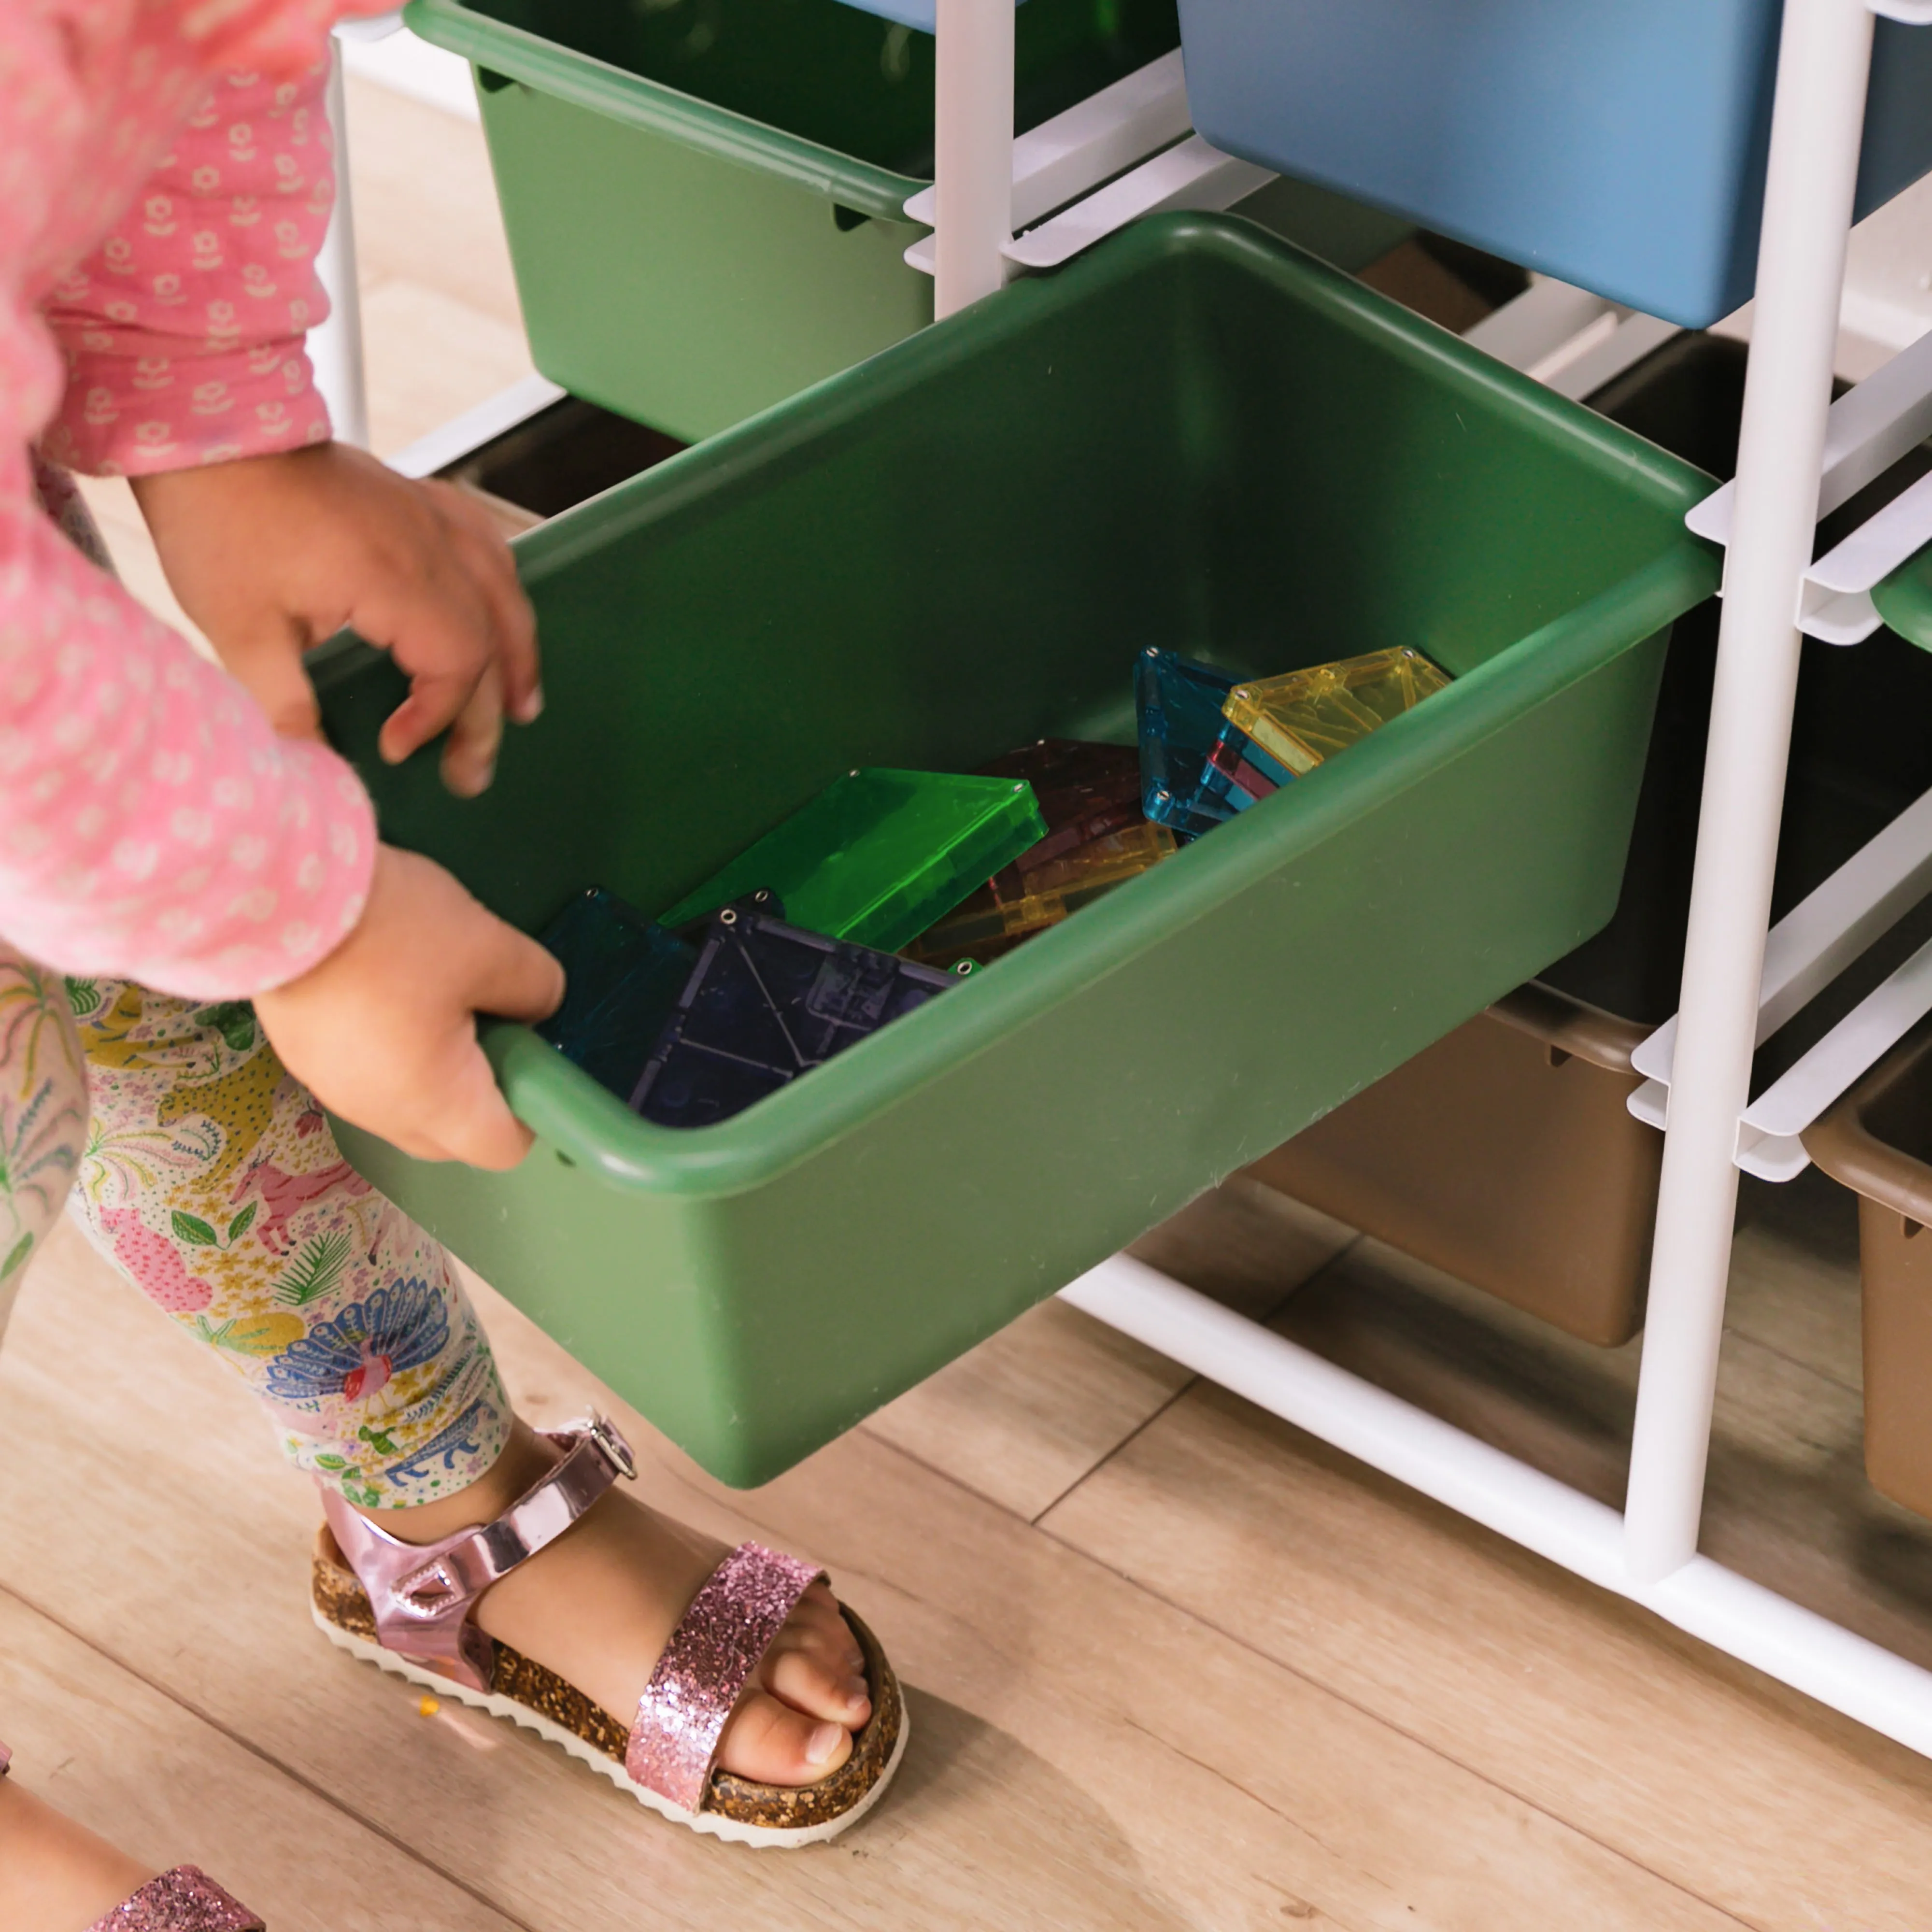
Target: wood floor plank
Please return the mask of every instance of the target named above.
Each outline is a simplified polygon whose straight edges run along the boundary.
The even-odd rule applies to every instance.
[[[1799,1356],[1814,1351],[1837,1366],[1849,1352],[1838,1327],[1856,1344],[1856,1282],[1820,1262],[1817,1231],[1765,1222],[1740,1236],[1732,1273],[1741,1327],[1727,1330],[1720,1364],[1702,1542],[1705,1553],[1886,1646],[1932,1668],[1932,1526],[1877,1493],[1864,1474],[1859,1390]],[[1366,1240],[1317,1277],[1282,1312],[1282,1330],[1394,1392],[1614,1507],[1622,1507],[1642,1343],[1608,1351],[1580,1342],[1391,1250]]]
[[[1152,1416],[1191,1378],[1177,1364],[1058,1301],[1048,1301],[877,1414],[866,1426],[872,1432],[1030,1521]],[[1352,1240],[1352,1230],[1276,1192],[1238,1178],[1195,1203],[1135,1247],[1141,1258],[1247,1314],[1265,1316]]]
[[[530,374],[532,366],[519,326],[472,307],[436,287],[410,280],[383,281],[364,297],[367,389],[371,448],[387,456]]]
[[[1932,1870],[1932,1766],[1392,1484],[1224,1392],[1202,1385],[1185,1394],[1042,1519],[1042,1527],[1178,1606],[1320,1682],[1756,1926],[1813,1932],[1822,1924],[1919,1928]],[[1364,1242],[1297,1296],[1279,1325],[1375,1378],[1612,1501],[1619,1494],[1630,1366],[1628,1352],[1530,1348],[1514,1318],[1479,1322],[1472,1304],[1418,1293],[1416,1266]],[[1752,1459],[1787,1478],[1840,1460],[1831,1442],[1766,1451],[1779,1432],[1760,1405],[1803,1409],[1777,1378],[1800,1371],[1767,1350],[1732,1340],[1713,1470],[1713,1513],[1740,1489],[1762,1500],[1766,1468],[1738,1474]],[[1801,1551],[1831,1510],[1796,1504],[1790,1547]],[[1802,1402],[1844,1393],[1814,1374]],[[1736,1561],[1720,1537],[1712,1553]]]
[[[346,81],[359,278],[366,296],[390,281],[406,281],[434,290],[477,312],[520,329],[521,312],[481,127],[352,74]]]
[[[349,1814],[0,1587],[0,1732],[15,1751],[14,1774],[23,1785],[157,1869],[197,1863],[283,1932],[511,1932],[512,1922]],[[112,1552],[93,1552],[89,1565],[94,1587],[110,1594],[116,1568]],[[381,1768],[365,1765],[358,1783],[380,1785]],[[219,1626],[200,1637],[205,1646],[220,1640]]]
[[[1432,1932],[1544,1932],[1553,1922],[1708,1932],[1731,1922],[1697,1898],[1280,1664],[1268,1660],[862,1432],[748,1498],[721,1492],[638,1425],[647,1496],[727,1538],[758,1533],[826,1562],[888,1643],[909,1686],[918,1739],[903,1783],[874,1822],[824,1850],[786,1858],[721,1848],[666,1827],[526,1734],[482,1724],[425,1722],[404,1688],[326,1648],[302,1616],[313,1498],[283,1472],[254,1406],[207,1354],[184,1345],[67,1230],[26,1285],[0,1365],[0,1423],[11,1438],[58,1448],[64,1480],[56,1494],[17,1460],[0,1465],[0,1573],[104,1648],[137,1650],[148,1675],[312,1782],[406,1832],[410,1844],[538,1932],[629,1928],[646,1900],[654,1925],[712,1928],[748,1917],[808,1927],[1242,1928],[1292,1922]],[[522,1403],[555,1419],[598,1397],[595,1384],[512,1312],[484,1298],[492,1334]],[[212,1657],[196,1634],[218,1614],[230,1620],[232,1654]],[[115,1549],[118,1587],[104,1594],[81,1556]],[[207,1512],[210,1498],[260,1502],[246,1528]]]

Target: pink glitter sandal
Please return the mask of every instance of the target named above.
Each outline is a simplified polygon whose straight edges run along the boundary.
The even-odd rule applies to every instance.
[[[560,1676],[486,1634],[471,1619],[476,1604],[495,1582],[557,1538],[634,1466],[629,1446],[607,1420],[597,1419],[548,1436],[564,1453],[550,1472],[494,1522],[426,1546],[404,1544],[368,1522],[332,1489],[322,1491],[326,1516],[314,1568],[314,1616],[326,1636],[357,1657],[414,1682],[535,1730],[671,1820],[729,1840],[785,1848],[830,1838],[856,1822],[880,1798],[903,1756],[909,1728],[898,1684],[875,1638],[850,1610],[841,1608],[864,1656],[873,1712],[844,1766],[820,1782],[799,1788],[756,1784],[715,1766],[719,1736],[746,1683],[807,1588],[824,1573],[749,1542],[727,1556],[694,1598],[659,1659],[633,1722],[628,1726]]]
[[[262,1921],[194,1866],[182,1865],[155,1878],[95,1922],[88,1932],[266,1932]],[[6,1746],[0,1744],[0,1778],[7,1774],[12,1756]]]

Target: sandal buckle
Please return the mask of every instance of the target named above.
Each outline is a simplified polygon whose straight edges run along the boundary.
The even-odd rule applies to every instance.
[[[607,1417],[593,1410],[582,1426],[583,1432],[591,1438],[608,1462],[624,1479],[634,1480],[637,1468],[635,1456],[628,1442]]]

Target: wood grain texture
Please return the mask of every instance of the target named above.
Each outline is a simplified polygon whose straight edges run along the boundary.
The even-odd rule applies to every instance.
[[[1355,1928],[1544,1929],[1562,1912],[1594,1926],[1704,1928],[1728,1922],[1688,1892],[1306,1677],[1159,1598],[861,1432],[754,1495],[722,1492],[614,1402],[642,1448],[646,1497],[727,1538],[755,1534],[826,1562],[885,1641],[908,1687],[916,1738],[902,1780],[874,1822],[822,1850],[784,1858],[723,1848],[666,1826],[529,1735],[453,1711],[426,1722],[406,1688],[329,1649],[306,1622],[302,1592],[315,1504],[283,1470],[253,1402],[210,1354],[186,1345],[69,1230],[62,1230],[23,1292],[0,1364],[0,1425],[11,1440],[59,1444],[64,1480],[56,1490],[20,1458],[0,1466],[0,1577],[110,1654],[127,1657],[158,1687],[406,1842],[436,1869],[461,1873],[502,1913],[531,1927],[592,1932],[632,1925],[646,1899],[656,1925],[712,1928],[754,1911],[806,1926],[1246,1928],[1300,1918]],[[479,1294],[519,1403],[541,1420],[560,1420],[609,1396],[495,1297]],[[112,1588],[92,1552],[114,1550]]]
[[[1042,1519],[1042,1527],[1181,1609],[1299,1671],[1756,1927],[1922,1927],[1932,1870],[1932,1766],[1391,1483],[1220,1390],[1192,1388]],[[1365,1240],[1297,1294],[1275,1324],[1306,1345],[1608,1502],[1620,1502],[1639,1346],[1598,1352]],[[1856,1394],[1751,1336],[1731,1335],[1724,1350],[1705,1546],[1709,1554],[1930,1661],[1932,1535],[1862,1485]],[[1808,1279],[1787,1248],[1768,1266],[1766,1234],[1742,1258],[1754,1276],[1741,1298],[1756,1331],[1789,1337],[1822,1317],[1777,1307]]]
[[[23,1785],[157,1869],[196,1863],[283,1932],[512,1932],[512,1922],[392,1841],[394,1820],[376,1830],[358,1822],[326,1794],[305,1787],[261,1756],[0,1588],[0,1730],[15,1753],[14,1774]],[[97,1586],[112,1584],[115,1564],[108,1551],[86,1556]],[[192,1634],[180,1629],[155,1635],[160,1643],[175,1644]],[[231,1654],[230,1668],[245,1675],[246,1661]],[[381,1772],[372,1765],[358,1779],[365,1785]]]
[[[482,133],[478,125],[351,74],[346,80],[359,274],[365,294],[392,282],[433,286],[468,308],[520,329],[520,311]]]
[[[972,1490],[1030,1520],[1038,1516],[1192,1379],[1180,1366],[1062,1303],[1049,1300],[873,1417],[865,1427]],[[1140,1258],[1246,1314],[1265,1316],[1353,1238],[1352,1230],[1275,1192],[1238,1179],[1203,1197],[1135,1247]]]

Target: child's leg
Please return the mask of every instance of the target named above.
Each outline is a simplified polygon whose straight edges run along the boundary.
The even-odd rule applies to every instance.
[[[78,1043],[60,976],[46,972],[0,942],[0,1336],[3,1334],[19,1285],[67,1197],[80,1156],[88,1118],[87,1086]]]
[[[118,982],[74,981],[69,990],[88,1064],[94,1113],[74,1200],[80,1217],[98,1246],[188,1332],[218,1351],[256,1390],[290,1456],[365,1508],[404,1508],[466,1488],[494,1462],[507,1438],[510,1412],[484,1337],[443,1250],[342,1161],[326,1119],[306,1092],[286,1074],[245,1003],[199,1006]]]
[[[0,1334],[21,1282],[66,1198],[81,1156],[88,1119],[86,1074],[62,981],[0,943]],[[0,1926],[61,1931],[92,1923],[152,1876],[142,1866],[30,1797],[12,1778],[0,1774]]]
[[[33,1796],[13,1777],[0,1778],[0,1922],[14,1932],[68,1932],[94,1924],[148,1881],[153,1871]]]
[[[119,983],[74,982],[69,988],[87,1058],[94,1110],[74,1199],[94,1242],[186,1331],[218,1350],[258,1390],[291,1456],[405,1540],[430,1541],[500,1515],[546,1472],[553,1455],[531,1428],[513,1419],[485,1339],[441,1246],[347,1168],[310,1096],[284,1072],[244,1004],[198,1007]],[[628,1718],[674,1628],[724,1549],[613,1492],[555,1544],[487,1594],[477,1613],[483,1628]],[[829,1594],[817,1586],[778,1640],[725,1735],[719,1761],[744,1777],[808,1784],[842,1760],[869,1710],[857,1646]]]

